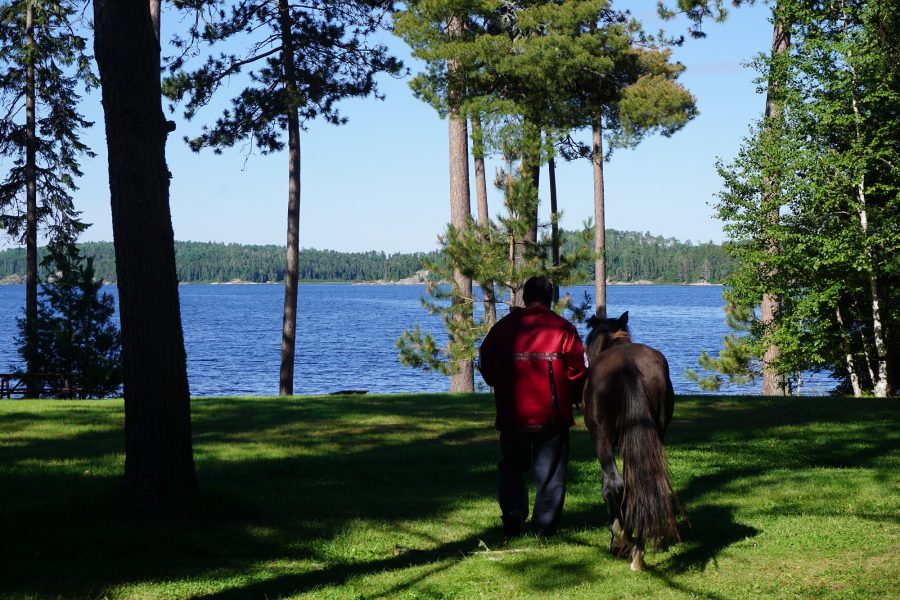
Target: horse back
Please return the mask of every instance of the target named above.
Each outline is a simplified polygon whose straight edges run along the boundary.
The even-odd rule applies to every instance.
[[[591,430],[614,423],[621,411],[626,385],[638,378],[644,390],[648,409],[656,424],[661,438],[672,416],[674,407],[674,396],[667,359],[660,351],[645,345],[633,343],[614,346],[599,354],[591,364],[584,396],[584,410],[586,426]]]

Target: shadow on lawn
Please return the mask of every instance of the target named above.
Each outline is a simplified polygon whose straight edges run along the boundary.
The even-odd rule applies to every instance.
[[[94,414],[74,412],[73,424],[94,428],[72,435],[25,439],[0,448],[0,527],[7,543],[0,545],[0,595],[101,596],[123,585],[184,580],[235,580],[234,586],[206,598],[274,597],[343,583],[360,576],[418,566],[426,569],[385,592],[394,595],[453,565],[484,541],[492,547],[501,541],[500,528],[474,525],[461,539],[420,549],[344,562],[335,561],[326,547],[361,518],[395,529],[410,521],[438,521],[468,498],[495,497],[496,434],[491,428],[492,405],[488,396],[419,396],[278,400],[211,400],[194,402],[195,447],[205,507],[199,518],[189,523],[141,523],[125,509],[119,475],[96,476],[93,465],[119,461],[124,437],[112,418],[97,427]],[[684,543],[672,548],[653,575],[675,590],[716,598],[673,581],[668,575],[704,569],[727,547],[759,531],[736,521],[732,509],[705,499],[740,482],[751,487],[773,468],[800,469],[815,465],[869,466],[898,448],[894,404],[855,400],[852,412],[834,400],[783,401],[751,400],[742,404],[695,401],[680,410],[667,444],[668,448],[722,447],[730,459],[717,471],[692,478],[678,490],[694,529],[682,528]],[[605,526],[605,509],[600,505],[598,472],[594,506],[582,512],[566,512],[561,543],[581,543],[567,532]],[[275,575],[267,580],[245,582],[265,563],[298,561],[309,571]],[[595,461],[583,430],[573,440],[573,461]],[[588,575],[575,564],[564,563],[572,575],[556,583],[576,585]],[[816,431],[792,427],[819,423],[848,426],[823,436]],[[535,569],[523,584],[539,592],[549,579]],[[758,445],[742,441],[769,436],[775,443]]]
[[[101,596],[119,586],[151,581],[212,580],[246,576],[268,561],[303,561],[330,564],[318,570],[224,591],[224,597],[281,593],[340,582],[359,574],[426,564],[476,549],[479,538],[493,542],[500,529],[483,531],[427,552],[414,551],[369,561],[334,564],[325,547],[357,519],[387,523],[438,520],[462,500],[493,492],[494,474],[484,463],[493,461],[497,451],[481,400],[419,396],[415,397],[281,401],[227,400],[195,403],[194,413],[195,449],[204,508],[193,522],[142,523],[126,510],[119,476],[95,476],[94,472],[120,458],[123,433],[114,427],[87,429],[94,421],[72,422],[73,434],[26,437],[0,448],[0,472],[0,527],[7,542],[0,546],[0,596]],[[264,448],[256,454],[254,443]]]

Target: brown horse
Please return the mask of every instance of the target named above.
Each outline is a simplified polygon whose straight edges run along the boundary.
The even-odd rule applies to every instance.
[[[679,539],[673,511],[673,494],[662,441],[674,410],[674,396],[667,360],[659,351],[641,344],[632,343],[627,326],[628,311],[616,319],[602,319],[595,316],[588,319],[587,355],[591,366],[583,395],[585,423],[592,437],[601,468],[603,497],[607,506],[612,537],[610,550],[619,557],[631,552],[631,570],[643,570],[645,545],[664,546]],[[615,458],[616,446],[621,449],[624,473],[619,473]]]

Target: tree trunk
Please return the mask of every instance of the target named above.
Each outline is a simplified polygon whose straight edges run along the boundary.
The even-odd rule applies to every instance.
[[[607,312],[607,297],[605,247],[605,197],[603,163],[602,126],[600,115],[592,120],[592,161],[593,167],[595,238],[594,242],[595,260],[595,304],[597,317],[606,318]]]
[[[862,397],[862,391],[851,347],[846,335],[840,336],[843,351],[845,355],[846,366],[852,389],[855,397]],[[843,321],[840,306],[835,307],[837,322],[842,331],[848,331]]]
[[[197,489],[192,453],[190,403],[175,264],[173,233],[169,205],[169,174],[165,159],[166,126],[162,110],[159,71],[159,46],[153,32],[147,0],[94,0],[95,30],[95,52],[100,76],[108,152],[109,178],[123,350],[126,448],[125,477],[127,488],[136,506],[144,512],[185,514],[194,508]]]
[[[889,371],[887,345],[883,328],[884,318],[881,309],[881,299],[875,272],[875,267],[871,249],[868,242],[868,217],[865,188],[865,180],[863,176],[858,184],[857,190],[858,202],[858,212],[864,252],[868,268],[867,276],[869,287],[873,320],[873,335],[877,360],[877,371],[873,379],[873,393],[875,397],[888,397],[888,372]],[[855,98],[853,104],[856,113]]]
[[[155,36],[158,42],[160,42],[161,29],[160,28],[160,18],[161,0],[149,0],[149,6],[151,19]]]
[[[783,374],[778,374],[771,364],[777,361],[780,351],[777,345],[771,343],[763,355],[762,363],[763,377],[762,395],[771,396],[782,396],[787,394],[787,383]],[[778,17],[776,8],[776,14],[771,51],[773,56],[787,53],[790,44],[790,29],[784,26]],[[770,78],[766,98],[765,115],[767,123],[781,118],[781,109],[776,98],[780,82],[775,78]],[[777,312],[779,304],[778,298],[771,294],[764,294],[761,303],[761,321],[767,330],[773,321]],[[766,184],[770,200],[778,193],[779,185],[778,181],[770,177]],[[780,216],[777,204],[770,217],[773,222],[777,223]],[[776,252],[774,246],[771,251]]]
[[[450,79],[448,132],[449,136],[449,153],[451,224],[460,232],[466,231],[471,214],[468,165],[468,138],[466,116],[461,114],[459,106],[462,94],[462,84],[458,62],[451,59],[448,63],[448,75]],[[461,320],[472,318],[472,279],[454,266],[454,279],[457,291],[452,301],[456,309],[454,318]],[[451,392],[465,392],[470,393],[474,391],[474,365],[471,359],[456,360],[456,367],[451,377]],[[451,38],[461,37],[463,28],[462,18],[452,15],[448,21],[448,33]]]
[[[26,305],[26,344],[33,344],[31,327],[35,324],[37,317],[37,198],[36,152],[37,148],[36,129],[36,93],[34,59],[34,18],[32,1],[26,4],[26,162],[25,166],[26,188],[26,222],[25,233],[26,255],[25,285]],[[29,397],[37,397],[39,390],[36,381],[28,378],[26,393]],[[29,361],[25,370],[30,373],[35,371]],[[28,356],[34,354],[29,351]]]
[[[523,128],[522,173],[522,177],[528,177],[533,186],[535,197],[539,192],[541,153],[541,128],[535,123],[526,118]],[[538,202],[535,202],[528,215],[529,226],[525,240],[534,250],[538,239]]]
[[[869,241],[868,212],[866,192],[865,171],[860,175],[857,185],[857,209],[864,255],[866,264],[871,303],[873,334],[876,354],[877,372],[872,378],[873,388],[873,394],[877,397],[887,397],[889,389],[888,376],[889,371],[887,343],[883,325],[885,321],[881,309],[881,300],[876,273],[876,268],[871,247]],[[852,76],[853,85],[851,89],[851,104],[855,119],[855,125],[857,141],[862,145],[860,126],[863,118],[860,113],[855,94],[857,78],[853,60],[852,52],[848,50],[847,60]]]
[[[288,197],[287,238],[283,324],[279,388],[279,394],[283,396],[293,395],[298,294],[300,181],[300,128],[299,117],[296,105],[297,96],[293,41],[291,33],[290,8],[287,0],[279,0],[280,24],[282,43],[281,55],[286,87],[289,94],[291,103],[287,112],[288,126],[289,184]]]
[[[490,221],[488,205],[486,175],[485,169],[483,135],[480,121],[480,117],[477,113],[471,116],[473,145],[472,150],[474,161],[478,219],[478,224],[485,228],[489,226]],[[496,303],[493,281],[480,282],[482,290],[485,318],[485,322],[490,326],[496,322]],[[483,235],[482,240],[487,243],[487,239]]]
[[[560,261],[560,248],[559,229],[557,220],[558,210],[556,181],[555,166],[555,159],[551,157],[548,162],[548,179],[550,194],[551,226],[551,244],[552,264],[554,268],[554,272],[559,267]],[[559,300],[559,283],[554,275],[553,288],[553,296],[552,300],[555,305]]]

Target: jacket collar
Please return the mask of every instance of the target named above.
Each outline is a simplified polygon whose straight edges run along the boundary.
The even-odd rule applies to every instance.
[[[550,312],[551,309],[542,305],[535,305],[530,307],[515,307],[514,311],[520,314],[536,314],[544,312]]]

